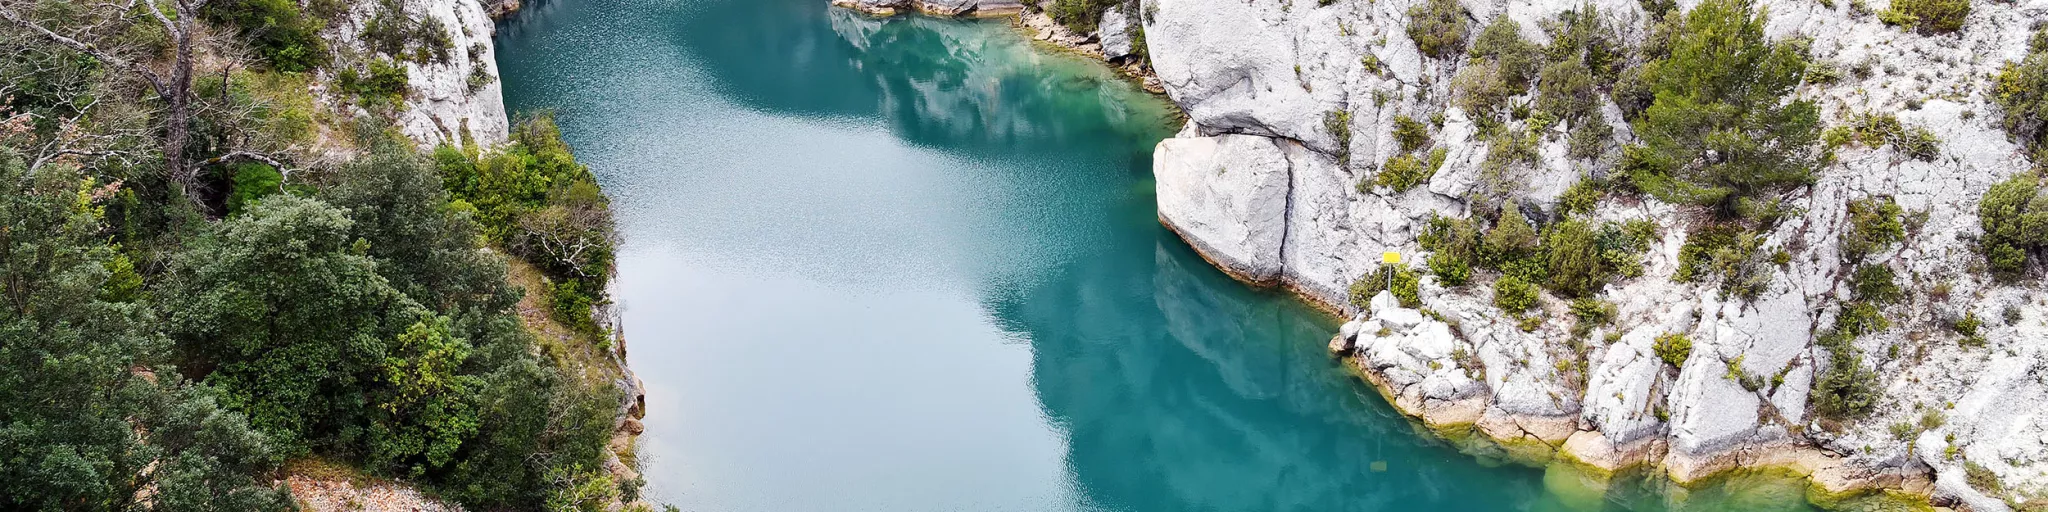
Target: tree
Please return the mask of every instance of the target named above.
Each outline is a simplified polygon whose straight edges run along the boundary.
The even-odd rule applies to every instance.
[[[0,148],[0,262],[0,378],[0,509],[46,510],[145,509],[161,511],[291,510],[290,501],[259,478],[279,462],[263,436],[249,429],[241,416],[217,406],[209,388],[189,386],[167,363],[168,341],[153,330],[156,319],[149,302],[133,291],[139,279],[114,247],[104,243],[103,203],[120,187],[87,180],[73,166],[53,165],[32,172],[17,152]],[[137,506],[138,496],[148,497],[148,507]]]
[[[224,390],[227,404],[249,415],[251,422],[295,454],[317,447],[347,448],[360,440],[372,404],[363,392],[381,379],[392,342],[406,327],[429,318],[429,313],[388,284],[365,253],[365,243],[353,243],[347,235],[352,225],[342,211],[320,201],[280,194],[260,202],[244,214],[224,221],[178,254],[159,295],[181,299],[165,305],[167,329],[197,368],[205,369],[205,381]]]
[[[237,160],[256,160],[284,170],[291,169],[269,155],[247,150],[230,150],[201,162],[192,161],[187,154],[192,142],[194,107],[192,90],[196,43],[204,31],[198,26],[199,12],[209,0],[169,0],[172,17],[154,0],[142,0],[141,8],[169,40],[171,58],[159,69],[147,61],[155,57],[149,45],[139,43],[146,39],[130,36],[135,4],[95,3],[62,14],[74,16],[85,15],[89,20],[70,19],[58,21],[38,18],[35,12],[18,12],[15,2],[0,2],[0,18],[49,42],[89,56],[110,67],[139,78],[164,106],[162,153],[166,172],[194,204],[203,204],[198,172],[207,165]],[[30,2],[28,6],[62,9],[69,4],[62,2]]]
[[[1637,187],[1665,201],[1716,206],[1722,214],[1735,213],[1743,201],[1760,192],[1780,186],[1806,183],[1818,158],[1819,110],[1810,100],[1785,100],[1800,82],[1807,62],[1804,49],[1793,42],[1770,42],[1764,37],[1765,15],[1753,14],[1751,0],[1706,0],[1678,20],[1668,43],[1669,55],[1644,65],[1643,76],[1655,98],[1634,124],[1643,144],[1626,152],[1624,166]]]

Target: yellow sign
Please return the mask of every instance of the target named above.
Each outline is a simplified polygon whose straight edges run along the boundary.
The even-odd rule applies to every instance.
[[[1389,251],[1383,253],[1382,257],[1383,263],[1390,264],[1399,264],[1401,261],[1401,255],[1397,252]]]

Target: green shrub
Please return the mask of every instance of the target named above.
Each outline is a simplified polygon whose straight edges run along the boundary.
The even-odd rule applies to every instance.
[[[1481,61],[1464,66],[1453,79],[1451,87],[1454,104],[1464,110],[1484,128],[1498,123],[1502,120],[1508,98],[1516,94],[1509,86],[1497,63],[1490,61]]]
[[[1551,64],[1543,69],[1538,85],[1538,94],[1535,106],[1540,110],[1552,113],[1574,123],[1605,122],[1598,119],[1588,119],[1597,117],[1598,95],[1590,69],[1578,60],[1571,60]]]
[[[1869,254],[1882,250],[1904,239],[1905,231],[1900,218],[1901,208],[1889,197],[1873,197],[1851,201],[1846,205],[1849,228],[1842,233],[1840,243],[1843,258],[1850,262],[1859,262]]]
[[[1960,29],[1971,10],[1969,0],[1892,0],[1890,8],[1879,13],[1880,20],[1888,24],[1912,28],[1923,33],[1950,33]]]
[[[1117,3],[1112,0],[1052,0],[1051,5],[1044,10],[1055,20],[1077,34],[1088,34],[1096,31],[1104,14]]]
[[[1967,312],[1963,318],[1956,321],[1952,326],[1957,333],[1966,336],[1973,336],[1977,335],[1982,323],[1973,312]]]
[[[1561,295],[1568,297],[1585,297],[1597,292],[1606,280],[1606,276],[1601,267],[1601,255],[1596,243],[1595,233],[1584,221],[1569,220],[1552,225],[1545,233],[1543,243],[1548,262],[1549,288]]]
[[[1665,333],[1654,338],[1653,349],[1660,359],[1674,367],[1682,368],[1690,356],[1692,349],[1692,341],[1687,335],[1680,333]]]
[[[1361,309],[1369,308],[1372,297],[1388,288],[1391,275],[1391,293],[1402,307],[1415,308],[1421,305],[1419,294],[1419,276],[1411,270],[1401,266],[1388,265],[1382,267],[1379,271],[1362,276],[1353,282],[1349,291],[1349,297],[1353,305]]]
[[[372,18],[365,22],[361,35],[364,41],[371,50],[393,58],[423,64],[433,63],[442,64],[448,63],[453,55],[452,40],[446,27],[436,17],[417,18],[407,13],[402,0],[379,0],[379,5]]]
[[[1404,192],[1428,180],[1433,175],[1435,168],[1426,167],[1424,162],[1411,154],[1400,154],[1390,159],[1381,167],[1376,180],[1377,185],[1389,187],[1396,192]]]
[[[1711,278],[1720,278],[1722,292],[1746,298],[1754,298],[1768,282],[1769,274],[1765,260],[1758,253],[1764,238],[1737,225],[1708,225],[1690,232],[1679,254],[1680,266],[1672,278],[1680,282],[1697,282]]]
[[[1498,16],[1475,38],[1469,54],[1476,59],[1486,59],[1497,63],[1501,74],[1509,89],[1518,92],[1526,89],[1537,76],[1545,58],[1541,47],[1524,39],[1520,34],[1520,24],[1505,16]]]
[[[1861,301],[1854,301],[1844,305],[1835,322],[1834,331],[1852,339],[1856,337],[1880,331],[1889,328],[1889,322],[1881,313],[1876,305]]]
[[[2003,118],[2002,125],[2020,144],[2041,151],[2048,146],[2048,29],[2035,34],[2033,51],[2021,61],[2005,63],[1994,78],[1992,99],[1999,105]],[[2037,164],[2048,165],[2038,160]]]
[[[1604,194],[1603,190],[1589,178],[1581,178],[1565,191],[1559,198],[1559,205],[1560,213],[1567,216],[1591,214]]]
[[[1337,159],[1340,167],[1348,168],[1350,161],[1350,148],[1352,139],[1351,122],[1351,113],[1343,109],[1325,112],[1323,119],[1324,128],[1332,137],[1336,143]]]
[[[1537,232],[1534,227],[1522,213],[1516,201],[1510,200],[1502,208],[1494,227],[1486,233],[1484,240],[1484,249],[1498,261],[1519,259],[1538,247],[1539,241]]]
[[[1853,348],[1834,351],[1826,368],[1816,380],[1811,397],[1818,413],[1826,417],[1844,419],[1861,417],[1873,410],[1880,396],[1876,372],[1862,367],[1862,357],[1854,352]]]
[[[1880,264],[1866,264],[1856,267],[1852,279],[1852,288],[1856,300],[1879,304],[1891,304],[1903,297],[1903,293],[1897,284],[1895,274],[1888,266]]]
[[[1569,134],[1568,155],[1574,158],[1585,159],[1592,159],[1600,157],[1608,146],[1608,142],[1612,139],[1613,127],[1604,120],[1593,116],[1589,116],[1575,123]]]
[[[1618,314],[1616,306],[1612,303],[1588,297],[1575,299],[1570,304],[1570,309],[1573,315],[1578,318],[1581,323],[1591,325],[1603,325],[1612,321]]]
[[[2039,179],[2031,173],[2021,173],[1991,187],[1982,197],[1979,207],[1980,226],[1983,232],[1979,240],[1980,249],[1986,257],[1995,277],[2008,281],[2018,279],[2027,271],[2030,255],[2037,253],[2048,243],[2048,197],[2039,192]]]
[[[1408,10],[1410,19],[1406,33],[1425,56],[1446,59],[1453,57],[1462,52],[1469,32],[1466,13],[1458,0],[1429,0]]]
[[[1427,127],[1422,123],[1406,115],[1396,115],[1395,120],[1395,127],[1393,131],[1393,136],[1399,145],[1402,152],[1411,152],[1426,146],[1430,144],[1430,136]]]
[[[396,105],[402,102],[409,85],[409,78],[405,67],[386,59],[373,59],[368,62],[365,70],[359,70],[353,67],[343,69],[337,79],[339,87],[345,92],[355,95],[365,103],[376,105]]]
[[[1462,257],[1453,254],[1439,252],[1430,254],[1427,260],[1427,264],[1433,275],[1437,276],[1445,286],[1461,286],[1469,282],[1471,270],[1469,261]]]
[[[1915,127],[1900,136],[1896,141],[1901,152],[1913,158],[1923,161],[1933,161],[1940,156],[1941,140],[1935,134],[1923,127]]]
[[[288,72],[306,72],[326,65],[330,59],[324,40],[318,35],[324,24],[318,19],[302,13],[297,3],[290,0],[230,0],[211,3],[204,8],[203,14],[210,21],[226,24],[235,28],[272,70]]]
[[[1536,306],[1538,291],[1536,286],[1525,281],[1513,275],[1505,275],[1495,281],[1493,303],[1503,311],[1513,314],[1517,314]]]
[[[1771,42],[1764,37],[1765,16],[1754,12],[1751,0],[1706,0],[1679,19],[1670,34],[1668,55],[1645,64],[1642,77],[1655,99],[1635,122],[1642,150],[1625,152],[1622,167],[1637,187],[1664,201],[1716,206],[1721,214],[1735,213],[1742,200],[1767,191],[1807,182],[1819,155],[1816,146],[1819,135],[1818,109],[1810,100],[1787,100],[1804,75],[1807,59],[1802,45],[1787,41]]]

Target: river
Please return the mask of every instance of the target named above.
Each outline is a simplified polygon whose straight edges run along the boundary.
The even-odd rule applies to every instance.
[[[1173,131],[1170,107],[1090,61],[1037,48],[1004,24],[909,17],[879,22],[827,7],[823,0],[550,0],[532,3],[498,33],[508,107],[517,112],[554,110],[567,140],[612,194],[623,234],[617,291],[634,367],[648,385],[649,411],[639,450],[649,498],[693,511],[947,510],[1322,511],[1665,509],[1804,510],[1799,483],[1762,477],[1692,492],[1655,490],[1654,479],[1632,478],[1605,490],[1562,465],[1544,468],[1507,463],[1478,442],[1464,450],[1412,424],[1324,353],[1336,323],[1282,293],[1248,288],[1214,270],[1156,221],[1149,171],[1152,145]]]

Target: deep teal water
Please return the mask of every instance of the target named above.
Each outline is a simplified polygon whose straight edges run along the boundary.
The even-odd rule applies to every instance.
[[[1506,464],[1461,451],[1412,425],[1323,353],[1335,324],[1285,295],[1240,286],[1209,266],[1156,222],[1149,173],[1151,146],[1171,132],[1168,107],[1090,62],[1035,50],[1003,24],[913,18],[874,21],[830,10],[823,0],[549,0],[530,6],[498,34],[508,104],[516,111],[555,110],[566,137],[614,195],[624,236],[618,289],[633,364],[650,388],[649,432],[640,439],[649,496],[689,511],[907,510],[1325,511],[1651,509],[1688,503],[1703,509],[1798,510],[1799,487],[1772,481],[1668,495],[1625,482],[1606,494],[1580,485],[1574,473]]]

